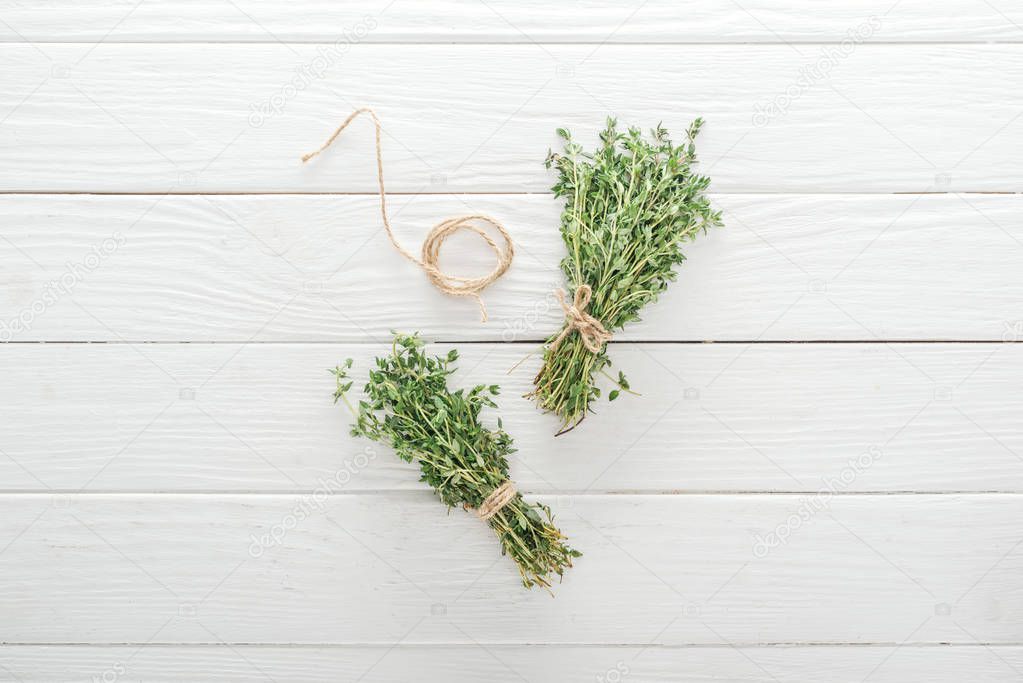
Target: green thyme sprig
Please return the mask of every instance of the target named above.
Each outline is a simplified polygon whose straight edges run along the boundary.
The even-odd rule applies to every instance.
[[[659,125],[647,140],[636,127],[620,133],[613,118],[609,118],[596,151],[585,153],[564,128],[557,131],[565,141],[563,154],[550,153],[545,164],[556,169],[559,177],[553,187],[554,195],[566,199],[561,221],[561,233],[568,252],[560,265],[573,291],[583,284],[592,287],[592,299],[586,312],[601,322],[611,333],[638,319],[640,308],[654,301],[676,276],[674,268],[685,260],[681,246],[709,228],[721,224],[721,213],[714,210],[705,194],[711,180],[694,172],[696,160],[695,139],[704,121],[696,119],[688,129],[686,142],[673,146],[666,129]],[[561,331],[548,338],[542,367],[534,380],[535,388],[531,395],[543,409],[556,413],[562,419],[562,433],[579,424],[601,393],[594,383],[599,373],[618,386],[608,394],[609,401],[631,388],[621,371],[616,380],[604,371],[612,364],[604,347],[597,355],[587,349],[577,333],[571,332],[561,343],[551,346]]]
[[[499,386],[478,385],[468,390],[449,391],[447,381],[459,354],[453,349],[445,356],[427,356],[419,335],[395,335],[390,356],[378,357],[365,388],[366,399],[353,406],[348,397],[353,383],[348,377],[352,359],[330,371],[337,377],[335,401],[344,401],[355,418],[352,434],[387,444],[406,462],[419,462],[422,481],[430,485],[446,506],[478,509],[489,494],[509,479],[508,455],[514,452],[511,437],[503,430],[500,418],[494,431],[479,422],[483,407],[497,407],[491,396],[499,394]],[[563,534],[554,526],[550,509],[541,503],[528,503],[519,494],[487,521],[502,543],[502,551],[517,562],[524,586],[550,588],[552,575],[560,575],[582,554],[566,545]]]

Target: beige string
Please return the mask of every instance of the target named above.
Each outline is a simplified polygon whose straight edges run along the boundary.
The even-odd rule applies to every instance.
[[[601,322],[585,311],[591,299],[592,291],[589,285],[583,284],[576,289],[572,306],[567,305],[565,298],[566,294],[561,288],[557,289],[555,293],[565,314],[566,320],[565,327],[551,345],[550,350],[557,348],[564,338],[574,330],[578,331],[583,343],[591,353],[599,353],[603,344],[613,339],[611,333],[603,326]]]
[[[382,126],[374,111],[369,108],[360,108],[351,113],[323,145],[317,150],[302,157],[303,162],[307,162],[325,150],[355,118],[364,113],[368,113],[374,122],[377,171],[381,215],[386,232],[393,246],[407,259],[423,268],[434,285],[443,292],[455,296],[470,296],[475,298],[480,307],[483,322],[487,322],[487,311],[479,293],[504,274],[511,264],[514,254],[514,245],[503,225],[494,218],[481,214],[461,216],[446,219],[432,228],[422,246],[421,258],[417,258],[398,243],[392,230],[387,212],[383,170],[381,138]],[[461,229],[469,230],[478,234],[494,252],[497,263],[490,273],[482,277],[468,278],[450,275],[441,271],[438,265],[441,246],[447,238]],[[504,242],[503,250],[484,229],[474,224],[474,220],[488,223],[499,232]]]
[[[486,521],[493,517],[504,507],[515,499],[517,492],[511,480],[507,480],[491,492],[476,511],[479,518]]]

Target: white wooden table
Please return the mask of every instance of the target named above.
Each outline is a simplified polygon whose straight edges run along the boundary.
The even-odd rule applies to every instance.
[[[360,3],[151,0],[26,3],[0,3],[0,341],[0,571],[0,679],[27,681],[870,681],[1019,681],[1023,675],[1023,345],[1023,6],[1006,0],[677,1],[368,0]],[[661,121],[678,135],[695,115],[708,119],[698,147],[727,225],[692,245],[676,286],[613,343],[611,355],[643,397],[624,397],[557,441],[556,422],[522,399],[537,360],[505,373],[559,324],[559,209],[542,163],[560,125],[590,144],[609,112],[645,129]],[[521,489],[550,504],[583,557],[551,596],[519,588],[515,569],[478,519],[443,507],[387,449],[351,438],[325,369],[350,355],[364,369],[397,327],[463,352],[459,382],[501,382],[501,412],[520,449],[511,467]],[[386,169],[400,238],[414,249],[435,220],[455,213],[489,212],[507,223],[520,249],[510,273],[485,293],[492,321],[482,326],[473,303],[443,297],[386,243],[376,210],[370,125],[360,122],[315,164],[300,163],[351,109],[369,104],[384,120]],[[468,237],[444,256],[456,268],[481,254]]]

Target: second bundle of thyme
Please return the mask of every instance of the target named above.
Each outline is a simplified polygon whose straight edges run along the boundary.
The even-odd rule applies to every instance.
[[[534,380],[535,388],[531,395],[543,409],[556,413],[562,420],[563,433],[582,420],[601,391],[593,382],[601,373],[618,386],[608,394],[611,401],[630,386],[621,371],[616,379],[604,372],[611,364],[605,345],[615,331],[638,319],[641,308],[652,301],[677,277],[674,268],[685,260],[681,246],[712,226],[721,225],[721,213],[714,210],[705,194],[711,180],[695,172],[695,139],[703,123],[699,118],[688,129],[686,142],[674,146],[662,125],[653,130],[648,141],[636,127],[620,133],[612,117],[600,135],[601,145],[589,154],[563,128],[557,131],[565,141],[565,154],[550,154],[546,165],[557,169],[558,178],[553,188],[555,196],[566,199],[561,221],[561,233],[568,252],[560,266],[574,293],[569,303],[559,291],[567,321],[561,330],[547,340],[543,365]]]
[[[392,446],[401,459],[420,464],[421,480],[431,486],[444,504],[472,509],[492,528],[500,540],[503,552],[516,561],[525,587],[550,587],[552,575],[560,576],[581,554],[568,546],[562,533],[554,526],[550,510],[543,504],[526,502],[510,482],[507,456],[514,452],[511,439],[498,422],[497,429],[489,429],[479,421],[482,408],[496,406],[491,397],[499,392],[497,385],[478,385],[469,390],[450,391],[446,383],[459,354],[453,350],[445,356],[430,357],[423,349],[423,342],[417,335],[395,335],[390,355],[376,359],[376,368],[370,371],[365,389],[366,399],[353,406],[347,395],[353,383],[348,376],[352,360],[332,370],[338,380],[334,401],[343,400],[356,418],[351,432]]]

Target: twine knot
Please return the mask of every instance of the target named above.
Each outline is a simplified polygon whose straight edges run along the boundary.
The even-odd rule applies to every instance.
[[[366,113],[372,118],[375,128],[375,144],[381,217],[388,237],[392,244],[405,258],[421,267],[427,274],[431,282],[444,293],[455,296],[467,296],[475,298],[480,308],[482,321],[486,322],[488,318],[486,308],[481,297],[482,290],[502,276],[510,266],[514,255],[514,245],[503,225],[494,218],[482,214],[453,217],[440,222],[432,228],[422,246],[421,258],[417,258],[399,244],[392,230],[387,212],[383,171],[381,138],[382,126],[374,111],[369,108],[361,108],[353,111],[320,148],[302,157],[303,162],[307,162],[328,148],[347,126],[359,115]],[[446,239],[456,232],[463,229],[474,232],[482,238],[495,254],[496,262],[494,269],[488,275],[472,278],[456,276],[443,272],[438,266],[440,249]],[[503,241],[503,248],[481,227],[473,223],[473,220],[488,223],[499,233]]]
[[[590,285],[584,284],[577,287],[572,304],[568,305],[566,301],[566,292],[560,288],[554,291],[565,314],[565,327],[551,345],[552,350],[558,346],[566,336],[574,330],[578,331],[583,344],[590,352],[595,354],[599,353],[604,344],[612,339],[612,335],[599,320],[586,312],[592,296],[592,291]]]
[[[495,515],[504,507],[515,499],[517,492],[511,480],[507,480],[492,491],[484,500],[476,511],[479,518],[485,521],[490,519]]]

